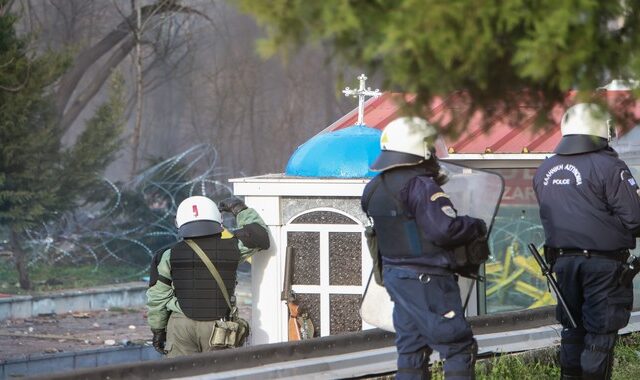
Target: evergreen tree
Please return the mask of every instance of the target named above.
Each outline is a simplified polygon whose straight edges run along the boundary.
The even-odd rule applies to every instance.
[[[25,234],[25,229],[55,220],[62,213],[74,207],[76,202],[95,187],[101,173],[117,148],[117,140],[122,128],[122,98],[117,89],[108,101],[100,107],[74,145],[70,147],[62,146],[63,131],[59,126],[50,89],[68,66],[68,57],[64,54],[49,52],[34,57],[28,50],[28,39],[16,36],[14,25],[17,17],[7,12],[8,0],[0,0],[0,223],[8,228],[10,245],[19,275],[20,286],[24,289],[30,288],[27,264],[29,246]]]
[[[457,92],[470,104],[467,115],[480,108],[489,117],[492,113],[517,112],[524,102],[544,110],[564,101],[568,90],[574,89],[584,91],[580,95],[584,97],[613,78],[640,79],[640,59],[637,53],[640,47],[640,2],[624,0],[516,0],[510,1],[488,0],[479,1],[463,0],[383,0],[361,1],[328,0],[318,1],[294,0],[236,0],[244,11],[251,14],[266,27],[268,38],[261,42],[260,49],[268,55],[278,51],[287,51],[308,43],[325,42],[346,65],[364,68],[370,73],[379,72],[385,80],[384,89],[418,94],[415,105],[425,105],[436,95],[459,103],[461,97],[450,97]]]

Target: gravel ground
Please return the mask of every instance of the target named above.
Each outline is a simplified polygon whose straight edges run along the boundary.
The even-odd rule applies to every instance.
[[[108,310],[87,312],[76,312],[65,314],[42,315],[30,318],[0,321],[0,360],[19,359],[31,354],[41,354],[78,351],[118,345],[135,344],[151,344],[152,335],[146,323],[146,309],[142,307],[138,309],[131,309],[113,308]],[[239,281],[236,293],[241,316],[249,320],[251,312],[250,279],[248,273],[239,273]]]
[[[0,359],[16,359],[31,354],[51,353],[77,351],[109,346],[129,344],[143,344],[151,339],[152,335],[146,325],[145,310],[127,309],[117,309],[105,311],[69,313],[65,315],[46,315],[25,319],[7,320],[0,322]]]

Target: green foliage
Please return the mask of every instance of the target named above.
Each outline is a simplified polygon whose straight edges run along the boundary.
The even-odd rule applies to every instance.
[[[27,50],[27,40],[16,36],[14,29],[15,17],[9,14],[0,16],[0,140],[2,144],[0,148],[0,222],[9,224],[15,229],[26,227],[53,219],[62,212],[73,206],[73,201],[86,194],[97,184],[100,174],[111,160],[114,153],[118,148],[118,139],[122,129],[123,101],[122,78],[115,77],[112,94],[107,102],[98,108],[96,114],[88,121],[84,131],[71,148],[64,148],[61,143],[63,131],[59,126],[50,95],[50,88],[68,66],[69,60],[65,54],[49,52],[32,59]]]
[[[390,0],[356,1],[330,0],[318,1],[296,0],[236,0],[241,10],[251,14],[265,27],[268,35],[259,45],[261,52],[268,55],[281,51],[287,53],[307,43],[326,43],[345,64],[381,73],[387,90],[416,93],[417,97],[413,112],[417,112],[435,96],[448,96],[461,90],[469,103],[467,117],[476,109],[482,109],[488,117],[496,113],[517,112],[524,101],[543,109],[564,101],[567,91],[574,89],[585,91],[583,97],[612,78],[638,78],[640,73],[640,59],[636,53],[640,47],[640,3],[631,1],[555,0],[472,1],[468,0]]]
[[[640,372],[640,333],[637,332],[630,335],[623,337],[616,346],[615,353],[614,369],[612,379],[615,380],[635,380]]]
[[[61,179],[60,188],[63,192],[59,198],[67,200],[67,204],[76,199],[83,196],[88,196],[102,185],[101,173],[113,159],[114,154],[118,151],[120,143],[120,135],[124,127],[124,80],[120,73],[116,73],[112,79],[111,92],[107,101],[97,109],[93,117],[87,121],[86,127],[73,146],[61,153],[62,166],[65,174]]]
[[[2,176],[0,183],[0,222],[7,222],[17,228],[27,226],[47,217],[56,204],[55,192],[58,188],[57,182],[59,169],[56,158],[60,145],[61,132],[55,121],[55,113],[51,104],[46,98],[44,91],[59,77],[66,65],[66,59],[62,56],[51,52],[33,60],[27,56],[25,40],[16,37],[13,27],[16,18],[10,15],[2,15],[0,19],[0,139],[0,172]]]
[[[507,355],[494,358],[483,369],[481,365],[476,365],[476,379],[481,380],[514,379],[531,380],[546,379],[551,380],[560,378],[560,370],[556,363],[548,362],[544,362],[525,360],[521,356],[515,355]]]
[[[24,229],[55,220],[98,186],[101,172],[105,169],[118,147],[118,139],[122,129],[123,104],[122,99],[122,79],[114,79],[113,91],[108,101],[99,108],[73,146],[65,148],[61,142],[64,132],[59,123],[59,116],[54,108],[51,90],[69,64],[69,55],[50,51],[36,56],[28,50],[28,39],[16,35],[14,26],[17,19],[5,9],[7,0],[0,0],[0,224],[8,226],[11,247],[20,277],[21,287],[29,288],[29,280],[26,271],[28,248],[24,243]]]
[[[481,360],[476,363],[476,380],[493,380],[514,379],[531,380],[558,379],[560,375],[560,369],[556,361],[557,355],[557,347],[537,352],[533,355],[526,353],[520,354],[499,356],[489,359]],[[616,346],[614,355],[615,359],[612,380],[635,380],[640,372],[640,332],[622,337]],[[444,380],[442,362],[436,362],[431,367],[432,380]]]

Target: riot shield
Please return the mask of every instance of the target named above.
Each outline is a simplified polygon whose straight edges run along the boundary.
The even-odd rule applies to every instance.
[[[640,126],[636,126],[621,137],[614,139],[610,144],[618,153],[620,158],[626,163],[636,181],[640,180]],[[633,306],[634,310],[640,307],[640,276],[637,276],[633,282],[634,294],[634,301]],[[636,237],[636,248],[631,251],[631,254],[640,258],[640,239]]]
[[[640,181],[640,127],[636,127],[621,137],[613,140],[610,145],[618,154],[620,159],[626,163],[635,179]],[[640,256],[640,239],[636,239],[636,247],[632,252],[635,256]]]
[[[468,215],[483,219],[486,223],[490,233],[504,188],[504,182],[501,175],[483,170],[473,169],[449,162],[441,162],[442,167],[448,172],[449,181],[441,187],[449,196],[459,215]],[[389,331],[394,331],[392,319],[393,304],[385,288],[377,284],[371,275],[364,293],[360,311],[363,321],[370,325]],[[461,286],[461,291],[466,293],[469,287]]]

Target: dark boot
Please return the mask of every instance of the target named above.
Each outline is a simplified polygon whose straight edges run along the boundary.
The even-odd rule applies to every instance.
[[[563,380],[582,380],[582,372],[581,368],[568,368],[562,367],[561,370],[561,375],[560,379]]]
[[[594,380],[611,380],[614,356],[614,348],[617,337],[617,332],[606,334],[588,334],[585,339],[591,344],[586,344],[582,357],[583,379]]]

